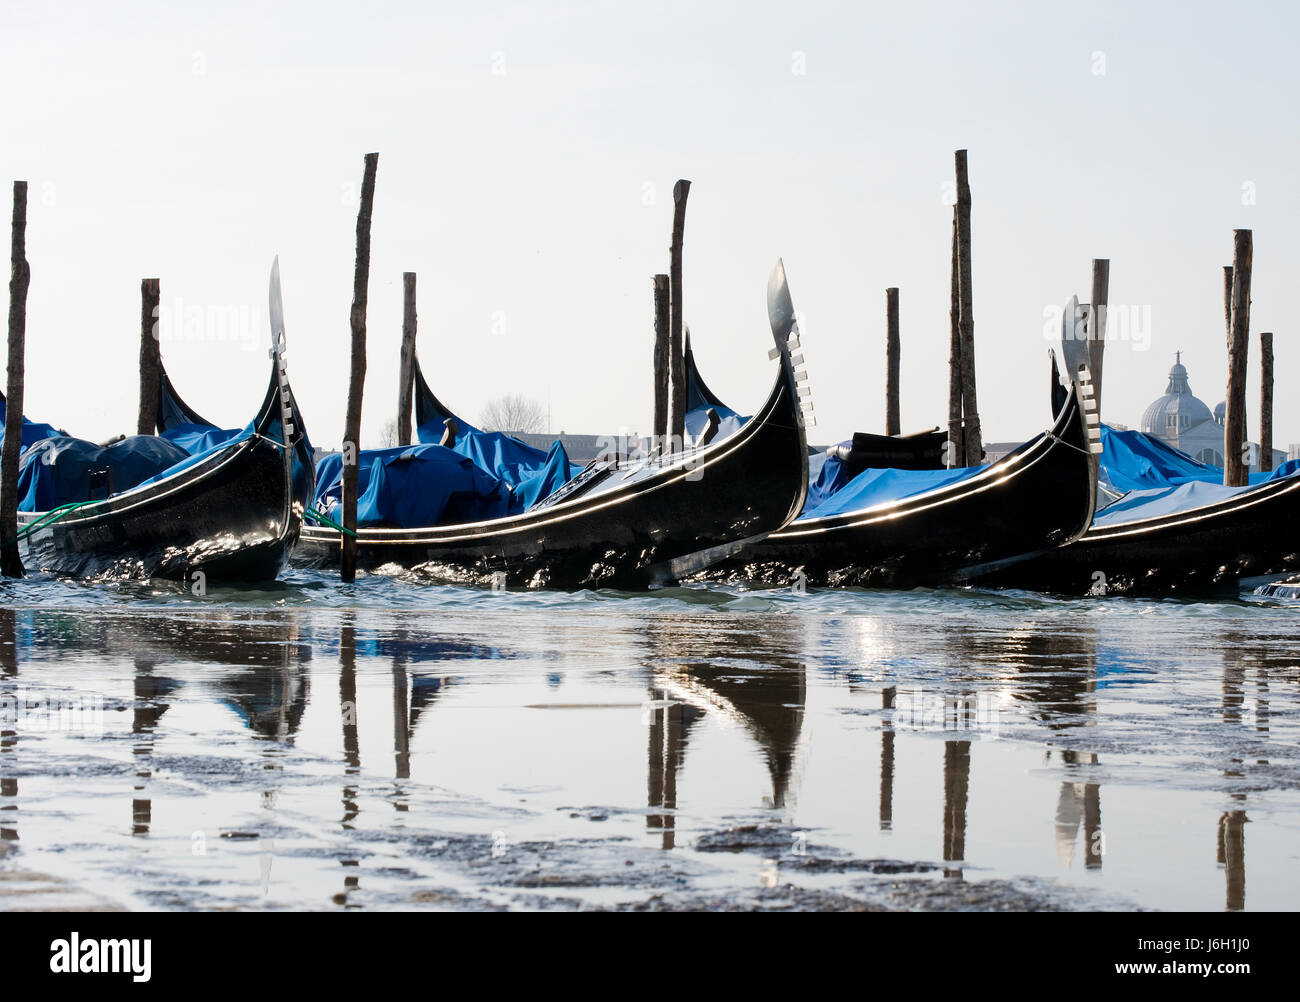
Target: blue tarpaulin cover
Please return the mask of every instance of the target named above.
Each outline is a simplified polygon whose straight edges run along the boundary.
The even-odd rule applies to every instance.
[[[358,463],[358,526],[412,528],[488,520],[509,514],[511,494],[506,482],[477,467],[472,460],[438,444],[362,451]],[[342,454],[331,454],[318,463],[316,507],[337,520],[340,516],[342,493]]]
[[[21,457],[18,488],[19,510],[27,512],[46,511],[64,504],[89,500],[89,475],[93,470],[111,469],[111,492],[118,493],[136,487],[188,458],[182,447],[155,436],[133,436],[103,448],[87,441],[63,436],[46,438],[33,444]]]
[[[1193,482],[1223,484],[1223,468],[1200,463],[1154,436],[1135,431],[1119,431],[1103,424],[1102,433],[1101,480],[1119,491],[1144,490]],[[1273,471],[1250,474],[1249,483],[1258,484],[1290,475],[1300,469],[1300,460],[1291,460]]]
[[[689,446],[696,444],[708,425],[707,410],[712,406],[719,419],[719,427],[712,440],[718,442],[739,430],[749,419],[723,405],[712,405],[707,405],[688,410],[684,419],[685,444]]]
[[[1234,487],[1200,481],[1187,481],[1177,485],[1131,491],[1096,514],[1094,524],[1100,526],[1120,524],[1165,515],[1202,507],[1258,489],[1258,484]]]
[[[1224,487],[1222,468],[1200,463],[1154,436],[1134,431],[1119,431],[1103,424],[1100,480],[1125,494],[1097,513],[1093,523],[1100,526],[1128,523],[1202,507],[1246,493],[1262,484],[1293,475],[1300,470],[1300,460],[1287,461],[1274,471],[1249,474],[1249,486]]]
[[[810,487],[808,499],[798,520],[812,517],[819,518],[851,512],[930,491],[971,478],[986,468],[982,466],[933,470],[867,469],[845,483],[840,482],[845,475],[843,464],[834,457],[828,457],[822,467],[816,484]]]
[[[220,429],[210,425],[188,424],[179,424],[161,432],[159,436],[178,445],[192,456],[207,452],[213,447],[227,443],[241,435],[242,429]]]

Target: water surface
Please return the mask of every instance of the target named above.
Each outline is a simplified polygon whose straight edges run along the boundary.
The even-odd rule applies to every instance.
[[[641,908],[1024,908],[1291,909],[1300,890],[1300,644],[1295,607],[1259,603],[1059,599],[995,592],[748,591],[712,586],[643,594],[498,592],[429,585],[406,573],[368,575],[345,587],[325,573],[297,572],[273,588],[193,596],[179,586],[26,580],[0,586],[0,868],[50,876],[117,906],[146,909]]]

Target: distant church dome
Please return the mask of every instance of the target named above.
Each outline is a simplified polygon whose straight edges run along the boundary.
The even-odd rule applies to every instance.
[[[1164,395],[1149,405],[1143,415],[1140,427],[1142,432],[1164,438],[1175,439],[1185,431],[1203,422],[1215,420],[1209,407],[1192,393],[1189,386],[1186,369],[1181,363],[1181,351],[1169,373],[1169,381]]]
[[[1224,424],[1226,417],[1226,402],[1220,402],[1214,409],[1214,420],[1220,425]]]

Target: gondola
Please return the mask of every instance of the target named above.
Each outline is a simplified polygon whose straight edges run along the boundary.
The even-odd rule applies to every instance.
[[[1064,310],[1062,349],[1066,372],[1059,371],[1055,354],[1051,355],[1052,427],[988,466],[946,469],[930,454],[943,436],[931,432],[910,440],[864,435],[831,451],[805,511],[792,523],[731,560],[708,571],[707,578],[765,583],[879,587],[945,586],[964,583],[1000,567],[1058,547],[1083,534],[1091,524],[1097,497],[1098,424],[1095,412],[1084,405],[1091,395],[1085,344],[1069,324],[1080,323],[1077,299]],[[875,466],[884,458],[890,467]]]
[[[1086,534],[1058,550],[991,575],[986,583],[1075,596],[1126,595],[1146,596],[1235,594],[1243,578],[1300,572],[1300,476],[1293,461],[1272,475],[1252,475],[1252,483],[1243,487],[1222,487],[1222,470],[1202,464],[1139,432],[1116,433],[1106,428],[1103,478],[1110,463],[1120,467],[1119,447],[1124,435],[1148,441],[1149,446],[1177,454],[1180,477],[1153,477],[1149,483],[1124,483],[1137,489],[1112,491]]]
[[[62,504],[18,512],[20,553],[26,569],[98,579],[155,578],[184,580],[194,588],[209,588],[219,583],[272,581],[281,572],[300,531],[302,508],[310,499],[314,482],[310,448],[288,379],[277,261],[271,276],[272,366],[268,389],[254,419],[245,429],[222,432],[195,414],[177,395],[165,372],[160,373],[158,436],[136,436],[104,447],[62,436],[34,440],[24,448],[23,471],[40,464],[56,471],[62,455],[73,461],[67,481],[57,484]],[[47,470],[34,469],[19,485],[31,482],[27,497],[38,500],[51,494],[35,481]],[[161,468],[140,480],[141,465],[129,461],[140,455]],[[131,486],[123,487],[118,472],[127,472]],[[82,496],[68,498],[69,489]]]
[[[732,434],[713,434],[679,451],[641,456],[622,454],[594,462],[524,510],[490,518],[415,526],[363,525],[358,529],[358,566],[369,569],[392,563],[444,580],[540,587],[651,586],[673,581],[727,555],[734,547],[780,528],[801,509],[807,487],[805,431],[789,344],[795,333],[793,311],[782,312],[773,306],[789,299],[782,266],[778,263],[769,284],[769,312],[780,367],[773,389],[755,416]],[[442,459],[462,422],[432,394],[416,362],[416,420],[422,429],[446,430],[446,439],[379,457],[393,476],[403,475],[403,466]],[[339,559],[340,533],[330,526],[306,525],[294,560],[316,566],[334,565]],[[318,500],[331,488],[322,463]]]

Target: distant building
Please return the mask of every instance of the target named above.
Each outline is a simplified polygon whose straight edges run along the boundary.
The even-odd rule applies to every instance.
[[[1220,402],[1213,411],[1190,391],[1187,369],[1181,364],[1181,352],[1177,352],[1175,363],[1169,373],[1169,380],[1165,393],[1146,408],[1139,427],[1142,432],[1158,438],[1202,463],[1223,467],[1225,403]],[[1273,466],[1274,470],[1287,460],[1287,453],[1273,449]],[[1251,471],[1259,471],[1258,443],[1251,443],[1254,460],[1250,467]]]
[[[619,441],[618,436],[579,434],[569,434],[562,431],[556,434],[532,433],[508,433],[528,445],[545,451],[549,450],[554,441],[558,439],[562,444],[571,462],[576,464],[585,465],[617,445]],[[627,441],[637,445],[640,440],[634,437]]]

